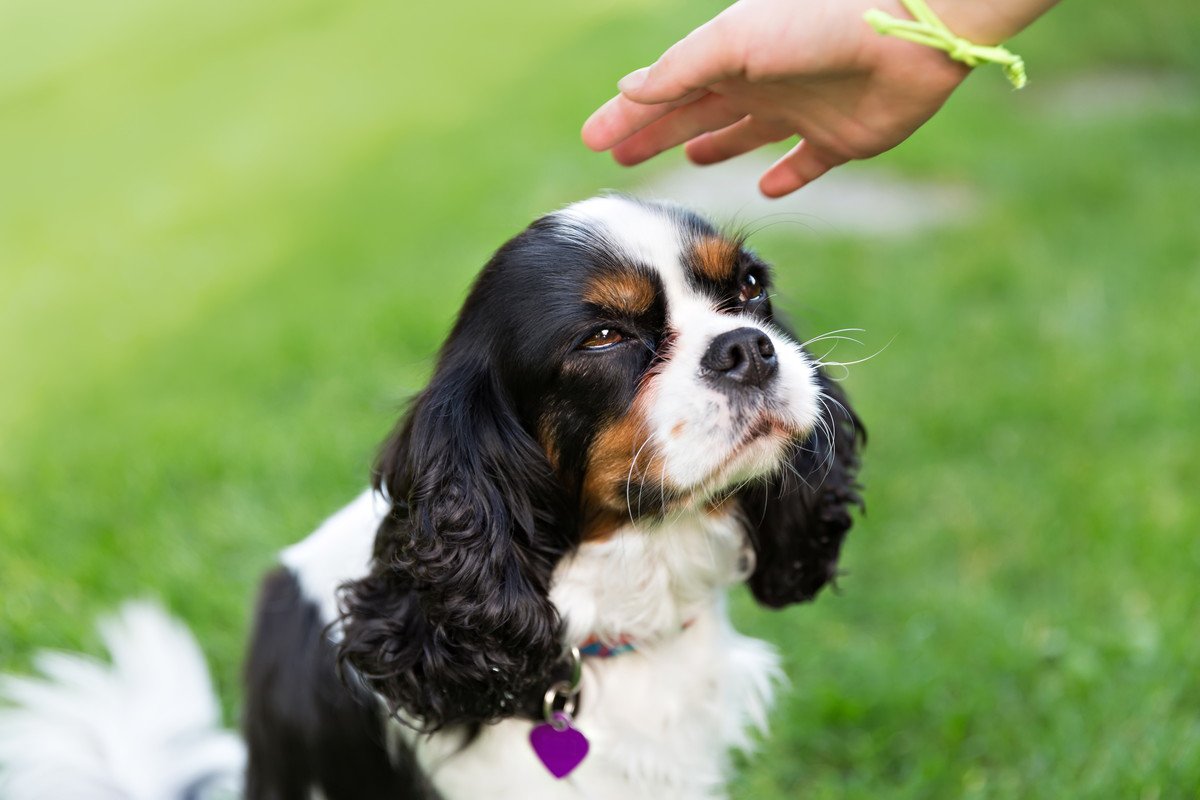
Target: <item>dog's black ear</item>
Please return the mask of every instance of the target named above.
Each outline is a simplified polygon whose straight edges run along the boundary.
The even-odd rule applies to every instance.
[[[821,589],[835,577],[840,549],[852,522],[851,506],[862,506],[857,479],[860,446],[865,442],[865,430],[840,387],[820,372],[818,382],[821,393],[822,418],[806,441],[797,448],[789,465],[766,481],[748,487],[740,496],[756,555],[756,564],[748,582],[755,597],[762,604],[775,608],[813,599]]]
[[[525,705],[531,693],[541,693],[556,662],[562,656],[557,612],[547,596],[553,567],[568,547],[561,518],[561,493],[545,455],[519,421],[504,387],[481,355],[449,355],[394,435],[385,445],[377,462],[375,483],[392,501],[391,511],[378,530],[370,575],[343,588],[344,619],[340,656],[410,724],[428,731],[452,724],[484,722],[511,715]]]

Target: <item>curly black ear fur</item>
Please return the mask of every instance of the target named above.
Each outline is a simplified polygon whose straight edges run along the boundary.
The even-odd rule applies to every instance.
[[[858,447],[865,442],[865,430],[840,388],[821,372],[818,379],[822,394],[823,420],[792,457],[793,470],[786,468],[765,482],[746,488],[741,497],[757,557],[756,568],[747,582],[759,603],[775,608],[813,599],[836,575],[838,557],[844,539],[852,523],[851,506],[863,507],[856,476],[859,465]]]
[[[564,540],[560,491],[544,454],[520,422],[503,387],[483,355],[449,352],[431,383],[383,449],[376,466],[375,483],[394,503],[378,532],[370,575],[343,588],[344,632],[338,659],[351,666],[413,726],[429,732],[451,724],[488,722],[520,711],[531,693],[540,693],[561,653],[560,620],[547,595],[553,567],[572,543]]]

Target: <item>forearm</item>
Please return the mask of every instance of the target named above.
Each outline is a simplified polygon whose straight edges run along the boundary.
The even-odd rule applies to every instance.
[[[974,42],[987,45],[1000,44],[1023,30],[1056,4],[1059,0],[931,0],[929,5],[955,34]]]

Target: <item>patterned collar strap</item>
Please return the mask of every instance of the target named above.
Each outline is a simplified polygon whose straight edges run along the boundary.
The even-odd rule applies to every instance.
[[[607,642],[602,640],[596,635],[592,635],[578,646],[580,654],[585,657],[607,658],[635,651],[637,647],[631,637],[627,635],[621,635],[615,641]],[[680,626],[680,632],[690,627],[696,621],[690,618]]]
[[[614,644],[607,644],[595,636],[591,636],[579,646],[580,654],[585,657],[607,658],[625,653],[634,651],[637,647],[626,637],[622,636]]]

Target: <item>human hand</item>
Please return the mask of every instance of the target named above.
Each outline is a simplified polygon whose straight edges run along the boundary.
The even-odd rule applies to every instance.
[[[759,189],[770,198],[789,194],[846,161],[872,157],[902,142],[939,109],[970,70],[937,50],[877,34],[862,18],[865,11],[876,7],[895,16],[908,17],[897,0],[741,0],[667,50],[658,61],[623,78],[619,84],[620,93],[595,112],[582,127],[583,143],[597,151],[611,149],[617,162],[631,167],[684,142],[688,158],[698,164],[711,164],[799,134],[803,139],[761,176]],[[953,31],[982,43],[995,44],[1023,27],[1054,0],[1010,0],[1006,3],[948,0],[935,9]]]

